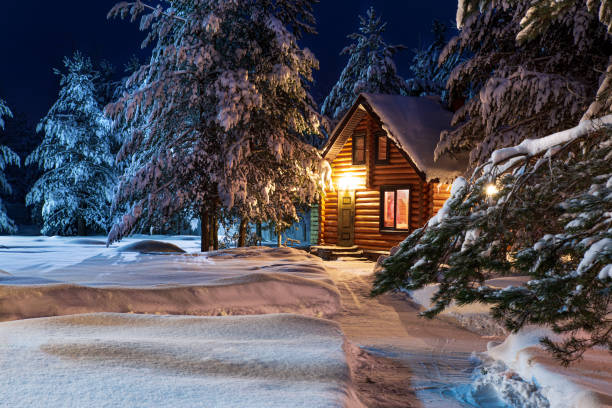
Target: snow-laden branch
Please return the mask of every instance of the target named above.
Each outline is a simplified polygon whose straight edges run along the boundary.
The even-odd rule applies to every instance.
[[[516,156],[528,156],[532,157],[541,154],[554,147],[574,140],[584,136],[604,126],[608,126],[612,125],[612,115],[608,115],[597,119],[583,121],[576,127],[561,131],[539,139],[526,139],[516,146],[499,149],[492,153],[490,161],[492,165],[497,165],[507,160]]]

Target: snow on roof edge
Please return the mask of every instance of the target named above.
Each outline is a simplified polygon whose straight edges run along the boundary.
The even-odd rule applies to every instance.
[[[419,171],[423,172],[427,181],[438,179],[439,183],[450,183],[457,177],[462,175],[467,167],[467,155],[460,155],[457,159],[445,156],[436,161],[434,159],[434,152],[442,131],[451,127],[452,112],[446,110],[436,101],[429,98],[379,94],[372,94],[362,93],[355,102],[356,104],[362,96],[373,112],[378,116],[387,135],[396,143],[399,148],[407,154]]]

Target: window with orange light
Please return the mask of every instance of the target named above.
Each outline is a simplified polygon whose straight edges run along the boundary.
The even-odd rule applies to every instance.
[[[410,189],[407,187],[383,187],[381,190],[381,230],[402,231],[407,231],[410,227],[409,219],[410,213],[409,206],[410,208]]]

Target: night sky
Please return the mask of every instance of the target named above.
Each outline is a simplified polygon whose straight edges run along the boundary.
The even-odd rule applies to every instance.
[[[106,14],[118,0],[29,0],[1,0],[0,19],[0,95],[14,112],[23,112],[33,121],[37,122],[48,110],[55,100],[59,89],[58,78],[52,72],[52,68],[62,68],[62,59],[76,50],[80,50],[97,62],[105,58],[121,69],[133,53],[145,58],[147,53],[139,48],[144,35],[138,28],[138,24],[116,19],[106,20]],[[455,15],[457,0],[438,0],[430,2],[419,2],[411,0],[321,0],[316,9],[318,35],[305,38],[302,43],[313,51],[320,62],[320,70],[315,73],[315,82],[312,93],[320,103],[338,78],[348,58],[337,55],[349,41],[345,36],[356,31],[358,26],[358,15],[364,15],[369,6],[373,6],[388,24],[385,40],[392,44],[404,44],[410,50],[427,45],[433,39],[430,31],[432,19],[437,19],[451,25]],[[413,53],[407,50],[396,58],[399,73],[406,77],[410,76],[409,66]]]

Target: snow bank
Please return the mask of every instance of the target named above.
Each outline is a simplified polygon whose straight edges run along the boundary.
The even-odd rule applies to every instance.
[[[89,245],[77,245],[61,238],[20,238],[14,241],[4,240],[9,248],[0,250],[0,267],[12,275],[0,275],[0,321],[37,317],[96,312],[120,312],[207,315],[223,315],[291,312],[314,316],[331,316],[340,310],[339,292],[330,280],[324,265],[319,258],[295,249],[254,247],[207,253],[193,253],[144,254],[137,252],[124,252],[116,247],[107,248]],[[177,240],[171,242],[188,250],[194,242]]]
[[[343,349],[343,337],[337,324],[328,321],[292,315],[247,316],[214,318],[112,314],[89,314],[84,315],[25,320],[0,324],[0,360],[3,366],[0,381],[0,406],[21,407],[87,407],[102,406],[151,407],[155,406],[188,407],[358,407],[359,403],[351,398],[349,373]]]
[[[154,253],[185,253],[185,251],[176,245],[171,243],[161,241],[151,240],[142,240],[125,245],[121,246],[117,251],[124,252]]]
[[[533,386],[537,387],[538,392],[545,397],[553,408],[581,408],[600,407],[604,404],[612,404],[612,356],[604,350],[589,350],[584,356],[584,360],[573,364],[568,368],[561,367],[540,345],[539,339],[547,335],[553,337],[550,331],[540,328],[529,327],[516,334],[510,334],[502,344],[495,346],[490,346],[485,355],[493,361],[488,364],[489,368],[495,366],[505,368],[497,371],[502,377],[500,383],[500,387],[510,387],[522,394],[526,401],[532,398]],[[519,382],[532,385],[526,385],[520,388],[512,387],[509,381],[517,381],[516,376],[520,376]]]
[[[480,335],[495,336],[504,336],[508,333],[502,326],[490,316],[490,306],[480,303],[476,303],[460,306],[453,302],[438,316],[444,320],[449,321]],[[438,284],[434,285],[429,285],[421,289],[414,291],[408,293],[412,300],[426,309],[432,308],[431,298],[438,289]],[[519,286],[525,283],[530,277],[516,276],[518,277],[505,277],[493,279],[486,281],[487,285],[494,287],[502,288],[510,286]]]

